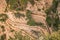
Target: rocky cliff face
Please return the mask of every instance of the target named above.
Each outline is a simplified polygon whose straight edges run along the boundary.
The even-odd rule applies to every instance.
[[[3,13],[5,11],[6,5],[6,1],[4,0],[0,0],[0,13]]]
[[[9,11],[5,12],[5,9],[6,9],[7,5],[6,1],[5,0],[0,0],[0,2],[1,4],[0,4],[0,16],[1,14],[6,14],[8,17],[7,20],[5,22],[2,22],[0,21],[0,24],[2,26],[2,25],[6,27],[3,28],[6,30],[3,33],[1,28],[1,34],[6,34],[6,36],[7,37],[6,40],[8,40],[9,39],[9,36],[14,37],[14,32],[10,32],[11,29],[13,29],[14,31],[24,30],[24,32],[21,33],[24,35],[24,33],[26,33],[27,34],[28,33],[30,37],[33,39],[33,38],[37,38],[38,39],[40,36],[39,36],[39,33],[46,35],[47,34],[47,28],[46,27],[47,27],[47,24],[46,24],[46,17],[48,16],[46,15],[45,10],[51,7],[50,6],[52,6],[52,2],[53,2],[53,0],[34,0],[34,4],[33,5],[30,2],[27,2],[26,8],[23,10],[16,11],[16,10],[11,10],[11,9],[9,9],[10,5],[9,4],[7,10]],[[3,16],[0,17],[0,20],[5,17]],[[58,12],[60,7],[58,7]],[[51,32],[53,32],[50,30]],[[8,34],[10,35],[8,36]],[[31,13],[29,14],[29,13]],[[29,17],[27,18],[27,17]],[[28,32],[26,33],[26,32]],[[59,4],[60,5],[60,4]],[[20,7],[20,6],[19,6]],[[28,14],[28,15],[27,14]],[[12,34],[13,34],[13,35]],[[12,35],[12,36],[11,35]]]

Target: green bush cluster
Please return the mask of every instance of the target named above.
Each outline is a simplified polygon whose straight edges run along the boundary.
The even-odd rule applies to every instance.
[[[0,27],[4,33],[5,30],[5,27],[0,25]]]
[[[11,38],[11,36],[9,40],[34,40],[32,38],[27,35],[23,36],[21,31],[19,32],[15,32],[15,38]]]
[[[34,0],[6,0],[7,6],[10,5],[10,9],[18,11],[19,10],[25,10],[25,9],[27,5],[28,1],[33,5],[35,4]]]
[[[52,34],[45,37],[45,40],[60,40],[60,31],[58,32],[53,32]]]
[[[58,4],[59,3],[58,0],[53,0],[52,6],[45,11],[47,15],[46,20],[48,25],[56,30],[58,30],[58,29],[59,25],[58,27],[59,22],[59,18],[57,10]]]
[[[2,34],[4,35],[0,36],[0,40],[5,40],[6,38],[6,34]]]
[[[29,10],[27,10],[26,16],[28,20],[27,24],[31,26],[37,26],[35,25],[40,26],[42,26],[44,24],[40,22],[40,23],[35,22],[34,19],[33,19],[31,14],[33,13]]]
[[[23,9],[25,6],[27,2],[26,0],[6,0],[7,5],[10,5],[9,9],[10,7],[10,9],[18,11],[19,10],[23,10]],[[24,6],[23,7],[23,5],[24,5]]]
[[[24,36],[21,34],[20,33],[22,32],[17,33],[15,34],[15,38],[9,37],[9,39],[7,40],[34,40],[32,38],[28,36],[29,35]],[[4,34],[0,36],[0,40],[5,40],[6,38],[6,34]]]
[[[18,12],[16,13],[14,13],[14,14],[16,18],[20,18],[21,16],[24,17],[25,17],[25,15]]]
[[[0,14],[0,20],[1,22],[5,22],[8,18],[9,17],[5,14]]]

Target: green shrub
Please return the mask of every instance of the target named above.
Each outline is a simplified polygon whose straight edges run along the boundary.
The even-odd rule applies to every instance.
[[[29,0],[29,1],[33,6],[35,3],[35,1],[33,0]]]
[[[16,13],[14,13],[14,14],[16,18],[20,18],[21,16],[24,17],[25,17],[25,15],[18,12]]]
[[[7,5],[10,5],[10,9],[18,11],[21,10],[25,10],[25,9],[27,5],[28,1],[33,5],[35,4],[34,0],[6,0]]]
[[[29,39],[33,40],[27,35],[23,36],[21,31],[19,32],[15,32],[15,38],[11,38],[11,36],[9,40],[31,40]]]
[[[39,23],[35,22],[31,15],[33,13],[29,10],[27,10],[26,16],[28,21],[27,24],[31,26],[37,26],[35,25],[40,26],[44,25],[42,24],[44,23]]]
[[[59,22],[58,11],[57,13],[58,2],[59,4],[58,0],[53,0],[52,5],[52,6],[45,11],[47,15],[46,20],[46,21],[50,28],[51,26],[53,29],[54,30],[58,30],[59,28],[58,29],[59,25],[58,27]]]
[[[6,34],[2,34],[4,35],[0,36],[0,40],[5,40],[6,38]]]
[[[1,22],[5,22],[8,18],[9,17],[5,14],[0,14],[0,20]]]
[[[60,40],[60,32],[53,32],[52,34],[47,36],[45,39],[48,40]]]
[[[4,26],[0,26],[3,32],[5,31],[5,27]]]
[[[15,10],[17,11],[22,10],[25,8],[26,8],[27,0],[6,0],[7,5],[10,5],[10,9]]]

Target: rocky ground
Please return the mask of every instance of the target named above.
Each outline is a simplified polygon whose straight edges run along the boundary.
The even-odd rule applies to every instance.
[[[48,31],[47,30],[46,28],[42,28],[43,26],[29,26],[29,25],[27,25],[27,22],[28,20],[26,20],[26,16],[24,17],[17,18],[15,17],[14,13],[16,13],[16,11],[15,10],[12,11],[12,10],[8,10],[8,12],[4,12],[6,8],[6,6],[7,5],[5,0],[0,0],[0,14],[6,14],[8,16],[8,19],[6,20],[6,22],[0,22],[0,25],[4,25],[5,26],[5,32],[2,32],[2,29],[0,29],[0,35],[2,35],[2,34],[6,34],[6,36],[7,37],[6,40],[8,40],[9,37],[8,37],[8,34],[9,36],[13,37],[13,35],[15,33],[9,32],[11,29],[10,28],[12,28],[13,30],[15,30],[15,31],[23,30],[28,33],[33,38],[33,37],[38,38],[38,35],[36,35],[36,33],[33,32],[33,31],[37,32],[37,34],[38,34],[38,32],[41,32],[41,34],[43,34],[46,35]],[[32,18],[34,19],[35,22],[40,23],[40,22],[43,23],[45,27],[47,27],[47,24],[46,24],[46,13],[45,12],[46,9],[48,9],[52,5],[52,2],[53,0],[41,0],[41,1],[35,1],[35,3],[33,7],[28,1],[27,7],[26,7],[26,10],[23,11],[17,11],[25,15],[26,15],[26,10],[29,10],[32,11],[32,14],[31,15],[32,15]],[[58,7],[58,10],[60,12],[60,9],[59,8],[60,8],[60,6]],[[32,30],[34,30],[32,31]],[[52,32],[52,31],[50,30]],[[59,5],[60,5],[60,4]],[[50,29],[51,29],[51,28]],[[24,33],[24,32],[23,33]]]

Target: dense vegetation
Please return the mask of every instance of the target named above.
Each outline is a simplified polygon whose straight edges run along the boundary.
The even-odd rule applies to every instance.
[[[58,13],[57,8],[59,1],[57,0],[53,0],[53,2],[52,6],[48,9],[46,11],[47,16],[46,20],[49,26],[55,29],[55,30],[59,30],[59,26],[57,25],[60,25],[60,22]]]
[[[5,14],[0,14],[0,20],[1,22],[5,22],[8,18],[9,17]]]
[[[27,5],[28,1],[29,1],[33,6],[35,2],[33,1],[35,0],[6,0],[7,6],[7,8],[9,4],[11,6],[9,7],[10,9],[18,11],[19,10],[25,10],[25,9]]]
[[[16,32],[18,31],[11,31],[15,33],[14,36],[15,37],[12,37],[8,35],[9,39],[8,37],[8,40],[34,40],[36,39],[32,38],[27,34],[22,35],[22,31]],[[0,40],[5,40],[6,38],[6,34],[2,34],[4,35],[0,35]]]
[[[25,15],[18,12],[16,13],[14,13],[14,14],[16,18],[20,18],[21,16],[24,17],[25,17]]]
[[[50,35],[47,35],[45,38],[45,40],[60,40],[60,31],[56,31],[58,32],[54,32]]]

